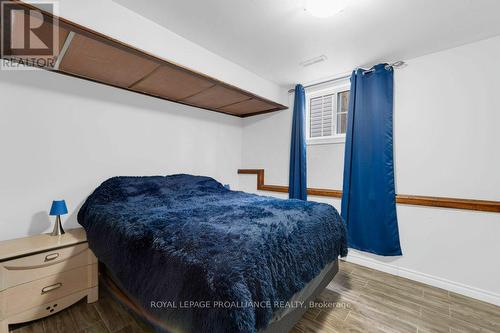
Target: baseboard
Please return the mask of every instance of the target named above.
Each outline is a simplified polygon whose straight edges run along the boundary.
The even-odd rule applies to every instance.
[[[494,293],[449,280],[437,277],[416,271],[381,262],[373,259],[350,253],[347,257],[346,261],[364,266],[394,275],[406,278],[460,294],[469,297],[500,306],[500,294]]]

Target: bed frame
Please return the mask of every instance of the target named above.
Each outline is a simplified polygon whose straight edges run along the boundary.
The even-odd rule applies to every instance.
[[[291,310],[278,319],[271,322],[265,329],[258,333],[288,333],[302,317],[308,309],[310,302],[315,300],[323,290],[331,281],[337,273],[339,268],[337,259],[324,268],[322,272],[306,286],[303,290],[292,297],[293,300],[297,300],[304,301],[305,307],[298,307]],[[131,297],[127,293],[120,289],[119,284],[114,281],[111,274],[104,264],[100,263],[99,269],[101,286],[107,289],[111,296],[126,307],[135,315],[153,327],[157,327],[169,332],[169,327],[167,323],[159,319],[142,307]]]

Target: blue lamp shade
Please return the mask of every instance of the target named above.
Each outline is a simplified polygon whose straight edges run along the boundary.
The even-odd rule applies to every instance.
[[[51,209],[49,215],[54,216],[59,215],[63,215],[68,213],[67,207],[65,201],[63,200],[54,200],[52,204]]]

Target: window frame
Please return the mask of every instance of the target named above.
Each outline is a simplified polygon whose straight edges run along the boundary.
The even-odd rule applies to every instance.
[[[338,94],[347,90],[350,90],[350,79],[345,79],[330,85],[314,89],[306,90],[306,145],[325,144],[334,144],[345,143],[346,138],[346,134],[336,134],[338,123]],[[334,128],[332,128],[332,136],[320,137],[310,138],[310,107],[311,99],[327,95],[333,94],[334,115],[332,115],[332,122],[334,122]]]

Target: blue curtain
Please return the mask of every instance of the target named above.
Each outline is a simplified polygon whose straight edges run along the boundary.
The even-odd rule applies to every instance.
[[[289,180],[289,199],[296,199],[307,200],[307,185],[306,181],[307,177],[306,166],[306,153],[305,130],[305,93],[303,85],[298,84],[295,88],[295,92],[292,127],[290,157]]]
[[[349,247],[380,255],[391,256],[402,255],[401,251],[396,211],[393,157],[393,69],[385,64],[379,64],[370,71],[359,69],[353,72],[351,79],[351,89],[346,139],[342,204],[342,216],[347,226]]]

